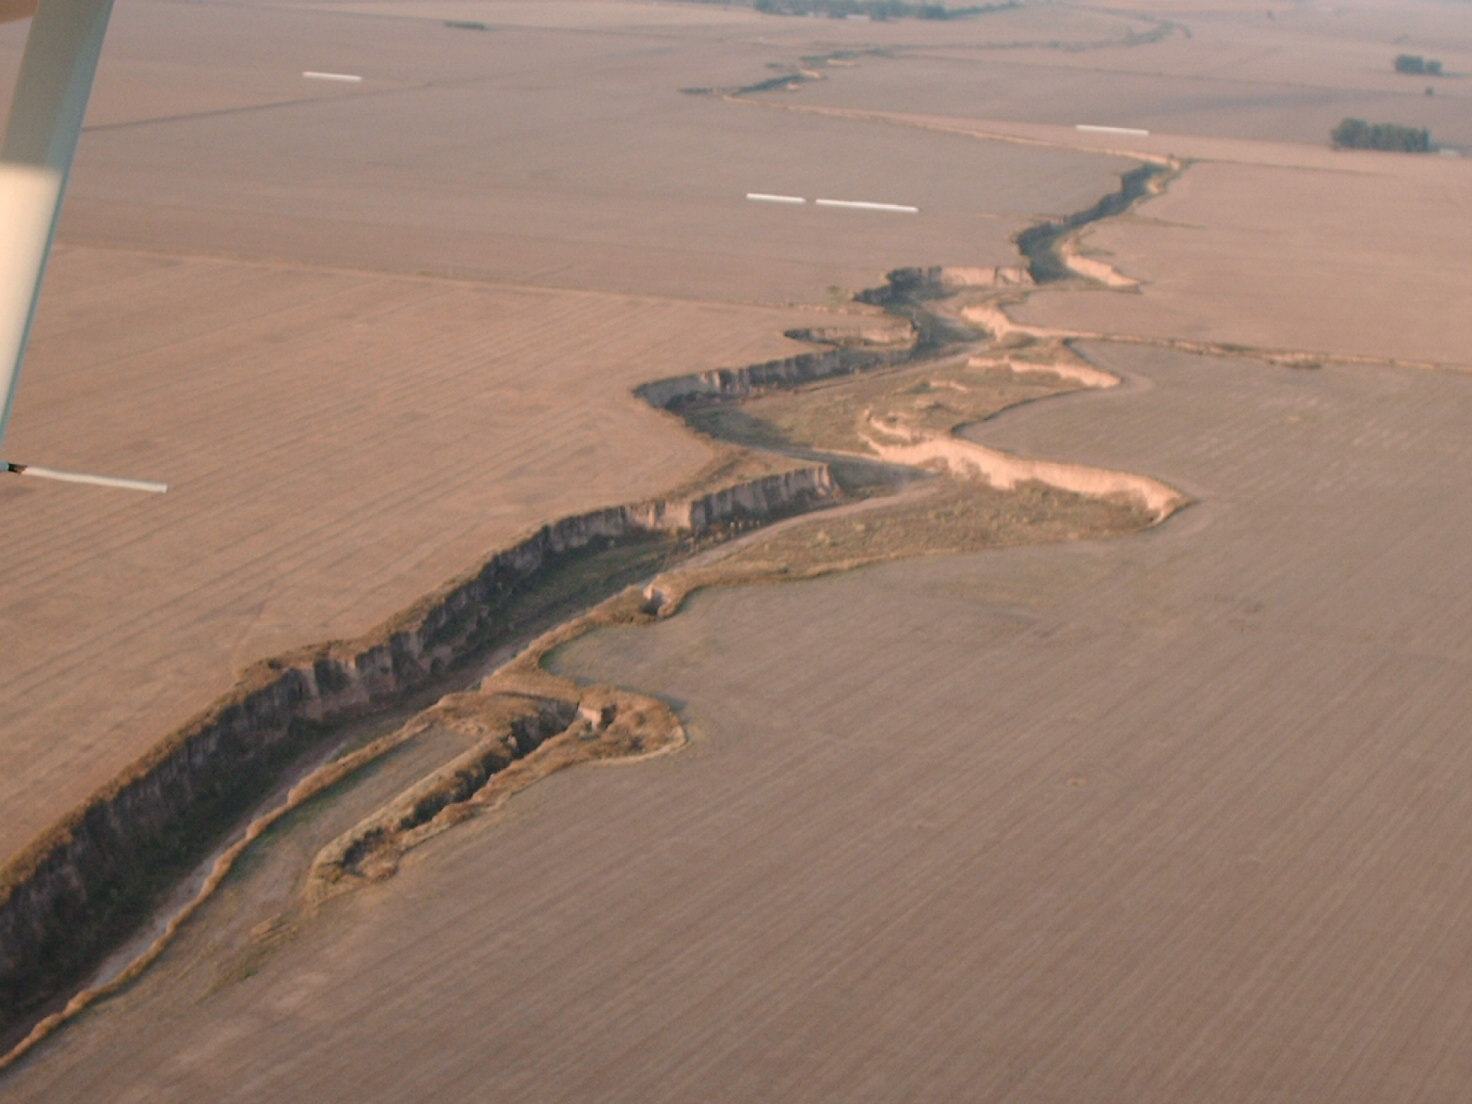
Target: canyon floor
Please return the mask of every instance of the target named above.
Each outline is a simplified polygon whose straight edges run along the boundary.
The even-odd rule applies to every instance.
[[[1049,287],[961,288],[951,306],[995,368],[1069,338],[1074,376],[1123,385],[1024,394],[947,421],[933,397],[981,391],[970,359],[826,407],[775,395],[706,413],[798,446],[897,456],[933,430],[953,476],[1038,478],[998,505],[981,486],[793,522],[690,571],[693,586],[890,560],[804,582],[696,588],[677,613],[558,640],[550,674],[653,696],[633,712],[679,719],[680,751],[556,772],[403,853],[392,876],[304,907],[320,848],[470,745],[448,713],[374,767],[273,825],[141,979],[67,1023],[0,1076],[3,1100],[394,1100],[412,1097],[554,1100],[1461,1100],[1470,1084],[1469,942],[1466,587],[1472,339],[1466,314],[1467,160],[1327,150],[1327,129],[1348,113],[1417,125],[1464,144],[1472,16],[1437,3],[1028,5],[964,21],[809,21],[707,5],[607,2],[257,3],[219,7],[141,0],[118,11],[7,449],[23,460],[171,480],[169,497],[141,502],[98,491],[7,485],[2,850],[9,855],[228,686],[245,664],[305,643],[363,632],[535,523],[668,491],[697,475],[718,447],[632,394],[640,383],[783,356],[807,347],[784,331],[875,326],[879,310],[850,300],[899,265],[978,271],[1020,265],[1013,234],[1088,207],[1142,161],[1170,165],[1165,191],[1071,239],[1078,275]],[[1034,521],[1064,505],[1047,544],[944,542],[968,508]],[[1066,481],[1102,471],[1167,496],[1169,509],[1067,497]],[[749,203],[752,190],[916,204],[918,216]],[[1446,59],[1433,96],[1390,69],[1400,51]],[[365,73],[361,86],[301,82],[307,68]],[[23,24],[0,26],[0,62],[16,57]],[[787,75],[784,90],[734,91]]]

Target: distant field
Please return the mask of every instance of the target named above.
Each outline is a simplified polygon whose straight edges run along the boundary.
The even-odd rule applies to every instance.
[[[847,72],[829,71],[829,80],[810,84],[788,98],[819,104],[929,113],[955,113],[961,108],[974,117],[1063,124],[1101,123],[1175,133],[1326,144],[1330,130],[1344,117],[1353,116],[1429,128],[1435,139],[1465,147],[1472,144],[1468,109],[1472,102],[1472,80],[1446,83],[1439,96],[1427,97],[1422,82],[1394,74],[1389,67],[1394,48],[1378,48],[1372,61],[1357,62],[1346,80],[1328,79],[1323,83],[1293,78],[1289,64],[1268,74],[1250,75],[1227,66],[1208,72],[1161,72],[1141,62],[1165,47],[1137,47],[1119,67],[1087,65],[1083,59],[1098,62],[1096,54],[971,54],[952,50],[933,57],[922,51],[897,59],[866,59]]]
[[[631,0],[317,0],[287,0],[286,6],[338,13],[355,13],[408,19],[449,20],[484,23],[492,27],[528,26],[586,31],[615,31],[697,27],[748,28],[764,21],[750,6],[691,3],[650,4]]]
[[[309,44],[330,33],[336,41],[332,53],[341,60],[382,56],[360,34],[322,17],[303,16],[298,22],[303,42],[281,41],[279,17],[253,6],[220,6],[149,1],[116,5],[87,118],[90,128],[117,126],[155,118],[245,110],[269,105],[349,94],[344,85],[302,80],[302,70],[321,66],[322,51]],[[29,22],[0,26],[0,73],[15,73]],[[0,108],[7,110],[12,90],[9,79],[0,80]],[[454,71],[453,43],[439,70]]]
[[[1385,3],[1335,7],[1279,6],[1230,9],[1214,4],[1207,11],[1156,9],[1172,18],[1174,30],[1157,41],[1127,44],[1118,26],[1084,50],[1039,24],[1004,50],[960,42],[941,45],[906,44],[888,57],[864,57],[793,94],[767,95],[827,105],[1071,125],[1082,121],[1187,134],[1322,144],[1343,116],[1356,116],[1432,129],[1433,138],[1466,147],[1472,144],[1472,79],[1465,75],[1440,79],[1407,77],[1392,70],[1396,53],[1419,52],[1444,60],[1449,73],[1472,73],[1472,12],[1465,5]],[[1033,9],[1041,25],[1043,7]]]
[[[62,226],[68,240],[94,244],[728,300],[828,302],[830,286],[858,290],[901,264],[1010,264],[1010,234],[1033,213],[1086,206],[1126,164],[1061,151],[1006,148],[848,122],[747,111],[679,90],[757,80],[790,51],[747,35],[732,44],[641,30],[595,33],[512,26],[492,33],[454,31],[435,21],[263,6],[221,7],[138,0],[119,9]],[[909,204],[923,209],[918,218],[829,209],[767,209],[744,199],[752,191]],[[302,79],[304,69],[361,74],[363,83],[349,86]],[[694,6],[695,15],[721,16],[720,7]]]
[[[1472,241],[1465,191],[1470,165],[1465,158],[1333,150],[1328,147],[1156,132],[1144,136],[1084,132],[1070,126],[813,106],[812,112],[838,112],[844,116],[1073,150],[1136,151],[1141,157],[1178,159],[1185,169],[1163,197],[1146,199],[1126,216],[1085,228],[1078,237],[1084,255],[1111,265],[1142,286],[1126,295],[1088,284],[1046,288],[1010,310],[1017,320],[1076,332],[1124,335],[1467,366],[1472,363],[1472,322],[1461,308],[1472,282],[1463,260]]]

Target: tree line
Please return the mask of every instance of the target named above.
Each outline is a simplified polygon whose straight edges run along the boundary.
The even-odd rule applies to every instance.
[[[1331,132],[1331,141],[1335,148],[1366,149],[1410,152],[1430,152],[1432,147],[1428,130],[1389,123],[1371,124],[1359,118],[1345,118]]]
[[[1428,59],[1418,55],[1401,54],[1395,58],[1394,67],[1397,72],[1405,74],[1439,76],[1443,75],[1443,66],[1440,60]]]

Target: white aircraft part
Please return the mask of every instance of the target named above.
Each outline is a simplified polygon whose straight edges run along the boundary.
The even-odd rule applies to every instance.
[[[362,83],[363,77],[358,75],[311,71],[305,71],[301,75],[306,79],[311,79],[351,83]]]
[[[747,200],[791,204],[804,204],[808,201],[803,197],[763,193],[746,193]]]
[[[27,464],[7,463],[2,470],[15,474],[44,478],[58,481],[156,493],[165,493],[168,488],[166,484],[151,481],[64,471]]]
[[[903,213],[918,214],[920,209],[914,206],[876,202],[827,199],[820,198],[815,201],[818,206]]]
[[[4,395],[0,421],[0,436],[3,436],[18,383],[19,371],[32,315],[36,287],[44,265],[52,229],[52,221],[62,190],[62,175],[50,169],[0,162],[0,227],[4,228],[5,246],[0,251],[0,395]]]
[[[1138,136],[1148,136],[1150,131],[1143,129],[1101,125],[1075,124],[1078,131]]]
[[[4,404],[0,409],[0,442],[6,432],[60,210],[110,14],[113,0],[41,0],[29,32],[0,153],[0,225],[4,234],[0,255],[0,382]],[[69,472],[0,461],[0,472],[152,492],[167,490],[161,483]]]
[[[4,437],[65,187],[112,6],[112,0],[41,0],[29,32],[0,157],[6,198],[2,199],[6,244],[0,270],[0,369],[6,386],[0,416],[0,442]]]

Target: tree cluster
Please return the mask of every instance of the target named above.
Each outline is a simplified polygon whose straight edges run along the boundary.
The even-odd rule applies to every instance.
[[[1442,75],[1443,69],[1441,60],[1428,59],[1418,55],[1401,54],[1395,58],[1394,65],[1396,72],[1404,74],[1438,76]]]
[[[1389,123],[1370,124],[1364,120],[1355,118],[1346,118],[1331,131],[1331,139],[1335,148],[1366,149],[1411,152],[1429,152],[1432,148],[1428,130]]]

